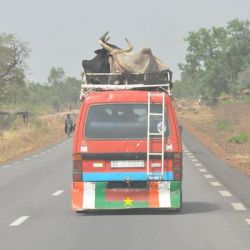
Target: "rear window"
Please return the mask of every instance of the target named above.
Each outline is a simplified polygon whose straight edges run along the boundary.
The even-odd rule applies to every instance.
[[[143,139],[147,138],[147,130],[148,108],[147,104],[105,104],[101,105],[93,105],[89,108],[85,129],[85,138],[92,139],[104,139],[108,140],[119,139]],[[162,117],[157,115],[158,116],[151,116],[151,123],[150,127],[151,129],[150,133],[160,133],[163,127],[165,133],[165,137],[169,135],[169,128],[166,110],[165,111],[165,124],[166,125],[162,126]],[[158,104],[151,104],[151,112],[156,113],[162,113],[162,105]],[[158,134],[154,137],[160,137]]]

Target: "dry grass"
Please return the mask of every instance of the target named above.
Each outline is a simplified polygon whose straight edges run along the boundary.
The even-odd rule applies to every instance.
[[[37,118],[32,117],[28,124],[24,124],[21,120],[16,120],[11,129],[2,133],[0,139],[0,163],[5,162],[18,156],[24,155],[34,150],[38,149],[42,147],[58,140],[64,136],[64,116],[60,115],[54,115],[49,117]]]
[[[187,106],[190,108],[178,108],[179,102],[176,104],[178,120],[186,127],[210,149],[220,157],[225,160],[231,165],[250,176],[250,105],[242,103],[221,104],[211,110],[211,108],[201,107],[195,102],[187,100],[182,101],[183,107]],[[238,138],[240,143],[232,143],[232,138]],[[245,135],[245,142],[240,135]]]

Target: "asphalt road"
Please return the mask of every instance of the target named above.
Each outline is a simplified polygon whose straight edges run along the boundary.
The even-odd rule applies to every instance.
[[[183,207],[181,212],[168,212],[160,210],[140,210],[110,211],[94,213],[79,214],[72,211],[70,205],[71,157],[71,139],[25,158],[0,166],[0,250],[53,249],[73,249],[116,249],[148,249],[152,250],[165,249],[235,249],[239,250],[250,249],[250,178],[244,176],[222,162],[209,152],[184,130],[183,135],[185,148],[184,157]]]

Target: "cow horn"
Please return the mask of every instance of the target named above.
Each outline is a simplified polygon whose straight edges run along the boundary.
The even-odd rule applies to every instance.
[[[112,52],[114,49],[110,46],[104,42],[100,39],[99,38],[99,43],[103,48],[109,52]]]
[[[100,40],[104,42],[106,42],[109,38],[106,39],[106,37],[109,32],[108,30],[104,35],[100,37]]]
[[[127,39],[125,39],[128,44],[128,49],[123,50],[125,49],[122,50],[125,52],[130,52],[133,48],[133,46],[131,42],[126,38]]]

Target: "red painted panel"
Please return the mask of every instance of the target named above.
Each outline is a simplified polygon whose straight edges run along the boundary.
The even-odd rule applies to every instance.
[[[149,207],[153,208],[155,207],[159,207],[159,202],[158,187],[158,182],[149,182]]]
[[[148,190],[140,190],[122,189],[123,190],[115,189],[107,189],[106,192],[106,201],[122,201],[128,197],[132,200],[135,201],[146,201],[146,203],[149,199],[149,195]]]
[[[83,201],[83,182],[74,182],[76,183],[72,183],[71,192],[71,196],[72,208],[76,210],[82,209]]]

